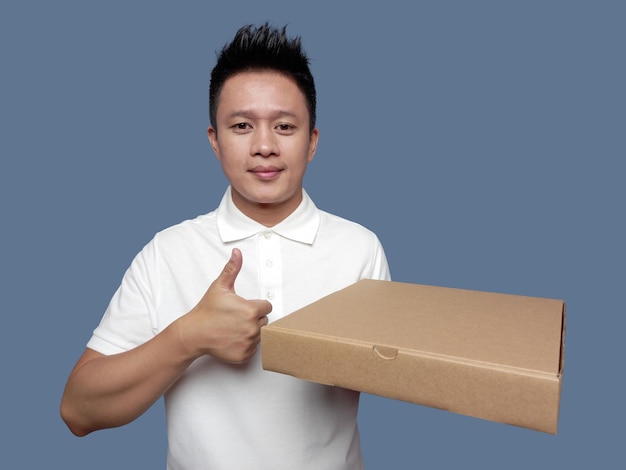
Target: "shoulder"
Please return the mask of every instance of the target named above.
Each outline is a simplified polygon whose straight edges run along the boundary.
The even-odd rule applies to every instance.
[[[325,253],[345,270],[350,266],[357,270],[352,279],[356,280],[364,278],[377,279],[390,279],[389,269],[383,247],[378,237],[373,231],[358,223],[324,211],[320,211],[320,223],[318,235],[316,241]]]
[[[156,263],[164,257],[171,257],[182,256],[183,254],[193,252],[203,246],[206,245],[207,241],[219,239],[215,217],[215,213],[211,212],[191,219],[185,220],[161,230],[157,232],[135,257],[135,262],[142,262],[147,264]]]
[[[194,218],[185,220],[164,229],[155,234],[153,241],[160,244],[185,243],[191,242],[196,238],[203,238],[210,235],[217,234],[216,212],[214,211],[209,213],[198,216]]]
[[[382,250],[382,246],[376,234],[368,228],[354,221],[320,210],[320,222],[318,234],[316,239],[325,244],[329,243],[333,250],[340,250],[351,253],[367,253],[369,257],[374,253]]]
[[[377,240],[376,234],[371,230],[358,223],[322,210],[320,210],[320,231],[325,231],[334,236],[357,237],[366,240]]]

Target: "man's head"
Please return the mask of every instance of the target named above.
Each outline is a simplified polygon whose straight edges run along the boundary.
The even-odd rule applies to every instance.
[[[219,55],[211,76],[209,96],[210,125],[217,130],[217,109],[221,92],[224,84],[227,79],[241,72],[258,71],[271,71],[280,73],[293,80],[305,97],[310,120],[309,131],[315,129],[316,113],[316,91],[313,77],[309,68],[309,61],[301,46],[301,41],[299,37],[289,39],[286,34],[286,26],[281,29],[272,27],[267,23],[258,27],[250,25],[241,28],[230,43],[224,46]]]
[[[211,124],[208,129],[209,141],[231,186],[233,203],[247,216],[266,226],[273,226],[291,214],[301,203],[303,179],[308,163],[312,161],[317,147],[319,132],[315,125],[315,88],[306,57],[301,50],[299,39],[287,40],[284,29],[278,30],[265,25],[255,29],[249,26],[239,30],[233,41],[222,50],[211,77]]]

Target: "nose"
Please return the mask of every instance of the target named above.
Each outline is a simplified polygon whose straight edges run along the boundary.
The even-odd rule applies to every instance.
[[[278,155],[279,151],[278,143],[274,131],[268,126],[258,126],[253,135],[251,146],[251,154],[254,156],[269,157],[274,155]]]

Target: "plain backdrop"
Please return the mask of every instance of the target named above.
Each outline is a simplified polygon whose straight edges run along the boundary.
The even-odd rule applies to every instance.
[[[624,462],[624,390],[625,190],[626,75],[624,58],[626,7],[620,1],[468,1],[302,2],[241,0],[237,2],[174,1],[4,1],[0,6],[0,289],[1,451],[4,469],[165,469],[166,441],[162,401],[131,425],[76,439],[60,420],[58,408],[65,381],[135,254],[162,228],[215,209],[227,184],[206,140],[208,82],[217,52],[243,24],[268,21],[302,37],[318,85],[320,145],[304,183],[318,206],[375,230],[385,247],[394,280],[560,299],[567,302],[566,356],[559,431],[555,436],[364,394],[359,418],[367,469],[492,469],[619,468]]]

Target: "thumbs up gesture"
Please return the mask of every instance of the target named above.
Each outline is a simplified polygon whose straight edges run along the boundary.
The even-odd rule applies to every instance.
[[[260,339],[260,329],[268,323],[267,315],[273,310],[271,304],[263,300],[246,300],[235,293],[234,284],[242,266],[242,254],[238,249],[234,249],[230,258],[223,270],[210,286],[198,304],[188,313],[179,319],[179,331],[185,347],[195,357],[207,354],[226,362],[241,363],[250,359],[257,350]]]

